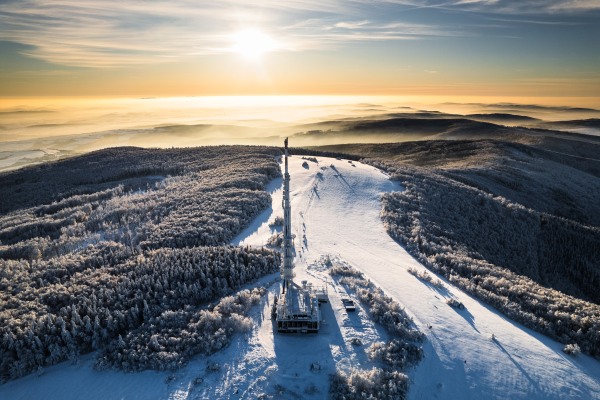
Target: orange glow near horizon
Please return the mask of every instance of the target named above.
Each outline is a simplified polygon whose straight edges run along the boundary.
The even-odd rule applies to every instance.
[[[0,13],[4,26],[0,33],[0,96],[169,97],[196,96],[313,95],[375,96],[475,96],[516,98],[579,97],[597,97],[600,92],[600,65],[596,38],[600,36],[600,3],[561,0],[533,6],[523,2],[500,2],[451,0],[440,5],[427,1],[425,7],[414,7],[413,2],[359,1],[352,2],[291,0],[284,2],[240,1],[217,2],[157,1],[149,2],[121,1],[118,6],[96,0],[88,0],[76,3],[33,0],[26,2],[7,2]]]
[[[361,94],[353,95],[304,95],[228,95],[146,97],[118,96],[9,96],[0,97],[0,111],[8,111],[26,109],[37,109],[58,110],[68,108],[82,108],[98,106],[103,107],[125,108],[133,104],[160,102],[162,109],[178,108],[183,105],[211,109],[238,108],[264,108],[267,113],[269,109],[278,108],[310,106],[315,107],[331,105],[349,105],[370,102],[401,105],[416,104],[424,106],[448,103],[458,103],[462,104],[477,103],[486,104],[499,103],[532,104],[548,106],[563,106],[600,108],[600,97],[589,96],[585,97],[565,96],[459,96],[437,95],[365,95]]]
[[[331,140],[302,134],[310,131],[331,129],[330,121],[361,119],[377,119],[426,111],[458,115],[505,112],[534,117],[544,121],[597,117],[598,111],[583,109],[564,110],[565,105],[599,109],[599,98],[502,97],[410,96],[289,96],[208,96],[136,98],[126,97],[0,97],[0,171],[18,168],[24,165],[115,146],[162,147],[186,147],[228,144],[279,145],[283,137],[299,134],[295,139],[299,146],[331,144]],[[350,136],[344,139],[356,142],[363,140],[378,140],[389,141],[391,137],[361,136]]]

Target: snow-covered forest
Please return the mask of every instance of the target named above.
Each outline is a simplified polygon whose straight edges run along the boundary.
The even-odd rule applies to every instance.
[[[383,201],[383,216],[390,234],[406,246],[421,262],[453,283],[503,312],[509,317],[564,343],[577,343],[586,353],[600,356],[600,308],[598,304],[597,289],[600,279],[596,258],[600,253],[600,230],[529,209],[510,201],[446,179],[429,176],[418,176],[411,172],[410,176],[395,172],[406,188],[405,192],[385,195]]]
[[[242,290],[234,296],[223,297],[217,304],[209,309],[199,311],[192,307],[179,308],[175,311],[168,309],[155,317],[145,320],[143,324],[123,337],[121,335],[106,346],[96,363],[98,369],[112,366],[128,371],[137,371],[146,369],[165,370],[174,370],[181,367],[193,356],[200,353],[211,354],[228,345],[234,332],[248,332],[253,326],[253,321],[244,315],[250,307],[258,303],[267,292],[263,287],[251,290]]]
[[[1,174],[0,261],[0,379],[4,381],[19,377],[94,350],[104,349],[98,367],[113,366],[129,370],[174,368],[180,366],[194,353],[208,353],[224,345],[233,331],[247,329],[248,322],[242,315],[247,306],[254,303],[261,292],[242,293],[207,311],[198,307],[224,296],[248,282],[279,269],[279,256],[271,250],[229,246],[230,240],[264,209],[271,205],[270,195],[264,191],[265,184],[281,174],[276,158],[280,153],[278,149],[258,147],[206,147],[202,148],[161,150],[126,148],[108,149],[61,161]],[[189,325],[205,326],[203,331],[187,335]]]
[[[253,323],[244,315],[266,293],[260,288],[233,294],[245,284],[279,269],[279,254],[269,247],[235,247],[228,244],[264,210],[276,210],[264,185],[280,176],[279,149],[259,147],[217,147],[209,148],[154,150],[129,148],[109,149],[62,161],[0,174],[0,305],[0,374],[4,382],[67,360],[77,363],[80,356],[98,349],[97,369],[116,368],[129,371],[177,369],[197,354],[210,354],[227,346],[236,332],[248,332]],[[597,165],[586,146],[579,160],[563,154],[579,149],[554,141],[547,145],[484,141],[437,141],[381,145],[353,145],[329,150],[346,151],[387,172],[402,190],[384,194],[381,214],[386,231],[437,277],[416,269],[412,273],[433,287],[457,286],[517,321],[564,343],[566,352],[575,355],[579,351],[600,356],[600,309],[598,296],[600,247],[600,203],[593,201],[600,190]],[[336,374],[331,382],[335,394],[352,397],[358,393],[405,394],[408,386],[404,369],[422,358],[420,334],[393,303],[354,273],[338,281],[359,299],[374,321],[386,328],[389,340],[368,346],[363,354],[380,367]],[[312,158],[301,159],[297,174],[314,174],[311,196],[326,201],[320,188],[327,172],[322,168],[315,172]],[[332,160],[324,167],[343,188],[349,185],[341,168],[359,169],[347,160]],[[308,242],[299,229],[304,245],[328,247],[325,235]],[[269,236],[278,230],[276,214],[265,224]],[[389,239],[375,213],[374,219],[385,237]]]

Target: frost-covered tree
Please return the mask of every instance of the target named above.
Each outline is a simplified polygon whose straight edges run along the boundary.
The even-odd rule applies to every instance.
[[[233,247],[227,243],[272,202],[264,186],[281,173],[276,158],[281,152],[275,148],[221,146],[206,148],[161,150],[126,148],[108,149],[42,166],[30,167],[0,175],[0,275],[0,380],[5,381],[88,352],[114,345],[123,351],[118,354],[134,354],[136,349],[128,346],[147,346],[149,342],[138,341],[132,331],[144,337],[151,324],[186,322],[184,315],[238,289],[244,284],[279,269],[279,255],[271,250]],[[231,332],[248,329],[249,323],[241,314],[235,314],[229,326],[210,338],[215,348],[226,345]],[[149,361],[136,361],[133,356],[109,364],[127,369],[150,368]],[[183,359],[166,351],[161,356],[167,366],[177,367]],[[170,335],[164,345],[158,337],[158,344],[168,350],[182,339]],[[196,339],[194,330],[181,333]]]

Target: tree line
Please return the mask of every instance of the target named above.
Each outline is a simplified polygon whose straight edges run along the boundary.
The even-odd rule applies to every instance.
[[[410,168],[402,164],[379,161],[372,161],[402,183],[404,191],[384,194],[382,216],[389,234],[400,243],[425,266],[522,324],[564,343],[578,344],[581,350],[596,357],[600,356],[600,309],[597,289],[600,279],[598,264],[600,253],[600,229],[525,207],[506,198],[494,195],[452,179],[442,174],[422,169]]]

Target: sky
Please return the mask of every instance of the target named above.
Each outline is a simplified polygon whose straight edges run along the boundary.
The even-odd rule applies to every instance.
[[[0,0],[0,97],[109,96],[339,95],[526,96],[598,97],[600,92],[600,0],[392,0],[386,1],[364,0],[264,0],[197,1],[187,0]]]

